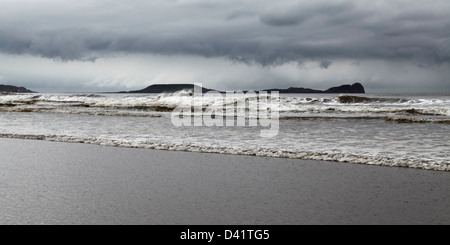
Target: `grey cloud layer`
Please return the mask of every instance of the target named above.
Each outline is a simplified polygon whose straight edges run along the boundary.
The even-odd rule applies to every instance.
[[[421,65],[431,65],[450,61],[450,4],[446,1],[413,1],[388,1],[380,5],[367,1],[335,1],[331,3],[323,1],[277,1],[276,5],[271,1],[238,1],[234,0],[218,1],[196,0],[162,1],[113,1],[109,0],[55,1],[49,0],[35,1],[15,0],[0,1],[0,52],[11,54],[26,54],[64,60],[93,60],[99,57],[127,53],[148,53],[166,55],[194,55],[206,57],[225,57],[234,61],[265,66],[278,65],[292,61],[301,63],[306,60],[316,60],[324,70],[329,67],[334,59],[369,59],[410,60]]]

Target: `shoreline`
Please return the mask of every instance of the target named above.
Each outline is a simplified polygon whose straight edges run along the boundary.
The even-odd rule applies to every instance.
[[[243,225],[324,224],[450,224],[450,196],[450,179],[447,172],[437,171],[424,171],[419,169],[371,166],[346,163],[280,158],[276,158],[143,149],[18,139],[0,138],[0,192],[2,196],[0,204],[0,224],[125,224],[202,225],[239,224]]]
[[[147,142],[143,144],[135,144],[131,142],[125,142],[111,141],[106,139],[88,138],[80,138],[69,136],[47,135],[29,135],[7,134],[0,134],[0,139],[13,139],[51,142],[84,144],[118,148],[157,150],[181,152],[201,153],[206,154],[214,154],[257,157],[263,157],[285,159],[291,159],[303,161],[322,161],[334,163],[340,163],[383,167],[406,168],[431,171],[450,172],[450,166],[448,163],[440,164],[432,163],[425,161],[416,162],[412,164],[408,160],[402,159],[398,160],[386,158],[371,158],[366,156],[362,156],[341,154],[327,154],[312,152],[306,152],[298,153],[286,151],[281,152],[281,155],[275,155],[269,149],[265,149],[261,152],[249,154],[245,152],[233,152],[233,150],[225,151],[223,148],[219,149],[213,149],[199,150],[205,147],[186,147],[183,145],[171,145],[151,142]],[[352,162],[347,160],[343,161],[339,160],[342,156],[366,160],[370,159],[372,163],[354,161]]]

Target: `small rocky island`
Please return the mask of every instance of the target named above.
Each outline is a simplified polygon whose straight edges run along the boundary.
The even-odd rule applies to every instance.
[[[362,84],[358,83],[356,83],[352,85],[344,85],[337,87],[333,87],[326,90],[318,90],[306,88],[301,88],[293,87],[286,89],[272,89],[264,90],[269,92],[274,91],[278,91],[282,94],[295,93],[352,93],[350,94],[359,93],[363,94],[365,93],[365,89]]]
[[[125,92],[119,92],[122,93],[173,93],[183,91],[194,91],[194,88],[201,89],[203,93],[206,93],[210,91],[216,91],[216,90],[204,88],[205,87],[199,87],[198,85],[190,84],[156,84],[148,87],[144,89],[140,90]]]
[[[356,83],[352,85],[344,85],[337,87],[333,87],[329,89],[325,90],[318,90],[306,88],[301,88],[293,87],[286,89],[270,89],[262,90],[269,92],[278,91],[282,94],[305,93],[352,93],[350,94],[358,93],[365,94],[365,89],[362,84]],[[155,84],[157,85],[152,85],[144,89],[126,92],[119,92],[122,93],[173,93],[181,91],[193,91],[196,85],[192,84]],[[218,91],[216,90],[202,87],[200,88],[204,94],[210,91]]]
[[[10,85],[1,85],[0,83],[0,92],[3,93],[36,93],[23,87],[18,87]]]

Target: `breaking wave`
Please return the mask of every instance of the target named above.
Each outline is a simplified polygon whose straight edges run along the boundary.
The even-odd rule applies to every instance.
[[[192,102],[202,105],[203,109],[216,106],[227,107],[228,103],[217,104],[215,98],[206,97],[202,98],[194,97],[190,92],[181,92],[173,94],[147,95],[127,95],[107,94],[103,95],[91,94],[75,94],[53,95],[43,94],[39,95],[17,94],[0,94],[0,111],[7,112],[32,112],[99,115],[124,116],[151,116],[156,115],[163,116],[172,111],[179,106],[190,107]],[[281,96],[278,108],[273,108],[280,112],[280,118],[284,119],[308,117],[323,117],[328,119],[333,117],[364,118],[380,118],[399,116],[429,116],[450,117],[450,101],[449,97],[435,98],[420,98],[412,97],[408,98],[373,96],[375,97],[321,95],[316,97],[302,96]],[[249,108],[257,110],[256,98],[250,98]]]
[[[395,158],[380,156],[370,156],[350,154],[304,151],[303,152],[285,151],[277,149],[263,148],[222,147],[214,146],[205,146],[193,144],[180,144],[168,142],[145,140],[141,141],[121,139],[123,140],[91,137],[81,137],[58,135],[32,135],[10,134],[0,134],[0,138],[8,138],[51,141],[55,142],[78,143],[92,144],[97,145],[114,147],[137,148],[174,151],[229,154],[236,155],[244,155],[264,157],[284,158],[308,160],[332,161],[345,163],[362,164],[380,166],[403,167],[428,170],[445,171],[450,171],[450,162],[425,160],[409,157],[399,158]]]
[[[424,117],[420,118],[414,117],[385,117],[385,120],[389,122],[404,123],[431,123],[446,124],[450,124],[450,119],[434,118],[428,118]]]
[[[419,96],[372,95],[360,96],[321,94],[281,95],[278,106],[270,109],[279,111],[280,125],[280,136],[268,141],[259,138],[260,128],[245,127],[219,128],[175,128],[171,122],[171,112],[179,106],[195,111],[193,116],[198,117],[207,109],[212,109],[216,112],[228,106],[233,106],[237,103],[210,97],[198,98],[188,91],[172,94],[131,95],[127,94],[0,94],[0,137],[83,143],[111,146],[214,153],[233,154],[313,160],[321,160],[385,166],[392,166],[449,171],[449,142],[448,126],[450,122],[450,97],[429,95]],[[246,119],[257,119],[258,98],[253,95],[249,98]]]

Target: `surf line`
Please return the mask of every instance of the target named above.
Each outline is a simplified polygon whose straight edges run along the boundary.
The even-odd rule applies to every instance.
[[[260,134],[261,137],[266,138],[276,137],[279,132],[279,111],[280,99],[278,91],[272,91],[270,94],[266,91],[261,91],[257,93],[255,91],[241,92],[227,92],[224,94],[217,91],[211,91],[203,93],[202,84],[195,84],[193,96],[186,98],[189,102],[178,106],[173,110],[171,116],[172,124],[176,127],[211,127],[215,126],[220,127],[242,127],[246,126],[255,127],[262,127]],[[204,106],[204,98],[208,98],[208,101],[214,102]]]

